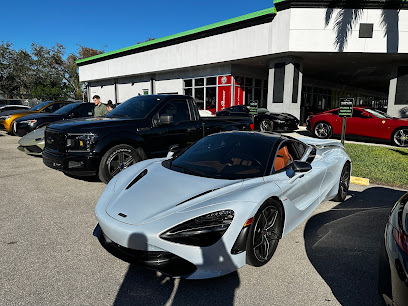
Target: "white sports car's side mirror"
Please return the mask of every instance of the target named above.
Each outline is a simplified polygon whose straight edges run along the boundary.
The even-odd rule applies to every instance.
[[[178,151],[179,147],[179,145],[177,144],[173,145],[172,144],[169,148],[169,150],[166,157],[168,159],[172,158],[177,151]]]

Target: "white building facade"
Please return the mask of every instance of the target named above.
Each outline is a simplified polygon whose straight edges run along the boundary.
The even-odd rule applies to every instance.
[[[355,97],[356,104],[382,108],[392,116],[403,117],[408,114],[408,6],[402,1],[339,1],[285,1],[275,1],[275,7],[256,12],[207,26],[106,53],[78,61],[80,80],[88,83],[88,100],[97,93],[105,103],[109,99],[119,104],[134,96],[148,94],[185,94],[193,96],[202,109],[220,110],[233,105],[249,104],[251,100],[258,101],[259,107],[265,107],[274,112],[289,112],[304,121],[308,114],[336,107],[340,97],[349,96]]]

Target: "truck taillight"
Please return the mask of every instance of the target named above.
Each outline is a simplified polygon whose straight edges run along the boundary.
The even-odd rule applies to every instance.
[[[250,124],[251,131],[252,130],[254,130],[254,124]]]

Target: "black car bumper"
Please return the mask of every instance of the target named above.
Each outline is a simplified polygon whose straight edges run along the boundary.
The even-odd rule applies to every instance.
[[[54,169],[61,171],[65,173],[77,176],[88,176],[97,175],[100,161],[100,156],[94,156],[68,155],[64,154],[62,155],[53,154],[45,150],[43,152],[43,163],[47,166]]]
[[[158,271],[171,276],[187,276],[195,272],[196,266],[182,258],[169,252],[161,251],[143,251],[126,248],[117,244],[109,239],[103,232],[99,224],[95,228],[93,234],[105,249],[114,256],[124,261]]]
[[[27,124],[16,124],[15,134],[18,136],[22,137],[27,134],[35,130],[35,128]]]

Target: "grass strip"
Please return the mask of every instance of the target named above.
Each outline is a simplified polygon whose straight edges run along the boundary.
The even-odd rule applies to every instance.
[[[352,175],[354,176],[368,178],[370,182],[380,184],[404,188],[408,189],[408,149],[404,149],[396,147],[393,148],[389,147],[362,145],[358,144],[346,143],[345,146],[347,154],[349,155],[352,161]]]

